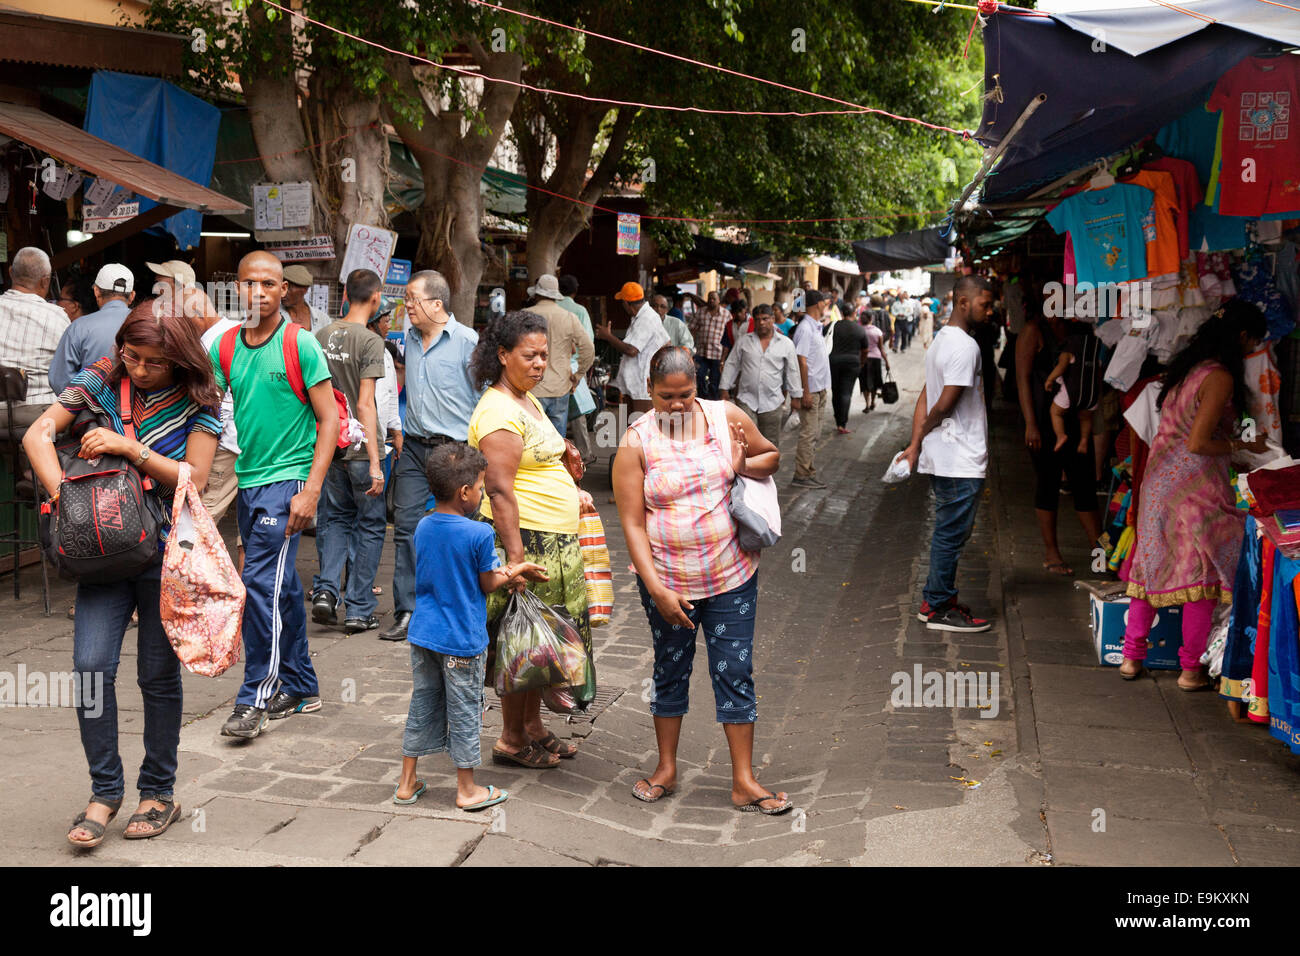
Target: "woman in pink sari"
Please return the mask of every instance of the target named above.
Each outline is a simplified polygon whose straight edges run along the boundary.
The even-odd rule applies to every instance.
[[[1139,494],[1136,539],[1123,575],[1131,598],[1120,676],[1131,681],[1142,673],[1150,632],[1158,609],[1181,606],[1183,643],[1179,653],[1182,670],[1177,686],[1184,691],[1200,690],[1211,684],[1199,660],[1205,650],[1215,604],[1230,602],[1244,524],[1244,513],[1237,509],[1229,477],[1230,456],[1239,451],[1263,451],[1264,439],[1244,430],[1244,438],[1232,438],[1236,416],[1246,408],[1243,360],[1266,337],[1265,317],[1254,305],[1233,299],[1206,321],[1185,349],[1174,357],[1166,373],[1158,403],[1162,413]]]

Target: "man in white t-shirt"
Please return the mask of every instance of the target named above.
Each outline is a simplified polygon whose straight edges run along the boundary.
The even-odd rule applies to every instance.
[[[622,303],[632,322],[622,340],[613,333],[608,319],[596,328],[596,336],[611,344],[622,356],[618,372],[613,382],[629,399],[631,412],[649,411],[652,407],[648,389],[648,376],[650,361],[657,350],[669,344],[669,336],[660,317],[648,304],[642,287],[636,282],[627,282],[614,297]]]
[[[927,629],[976,633],[991,628],[989,620],[974,618],[968,608],[958,603],[955,583],[958,560],[971,533],[987,469],[988,432],[983,393],[980,348],[970,333],[974,325],[990,320],[993,300],[990,284],[982,277],[970,275],[959,278],[953,293],[954,306],[949,322],[935,337],[925,357],[926,381],[914,411],[911,443],[904,452],[912,472],[930,474],[935,501],[935,526],[931,543],[930,566],[918,618],[926,622]]]

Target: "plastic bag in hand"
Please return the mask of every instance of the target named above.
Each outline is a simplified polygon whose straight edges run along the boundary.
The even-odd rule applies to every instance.
[[[911,473],[905,452],[899,452],[891,462],[885,473],[882,477],[882,481],[886,483],[899,483],[908,479]]]
[[[499,696],[552,686],[559,687],[581,686],[587,679],[588,658],[579,632],[532,592],[525,590],[513,594],[500,622],[498,633],[494,685]]]

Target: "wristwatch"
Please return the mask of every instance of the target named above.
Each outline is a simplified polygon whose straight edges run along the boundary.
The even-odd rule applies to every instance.
[[[143,447],[140,456],[133,463],[134,467],[139,468],[149,459],[151,454],[150,451],[147,447]]]

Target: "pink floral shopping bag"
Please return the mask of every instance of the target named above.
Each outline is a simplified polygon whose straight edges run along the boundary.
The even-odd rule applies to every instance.
[[[246,592],[214,521],[202,503],[187,463],[181,463],[173,507],[172,526],[166,543],[161,578],[161,617],[167,637],[181,662],[190,672],[205,676],[217,677],[239,660],[243,614]]]

